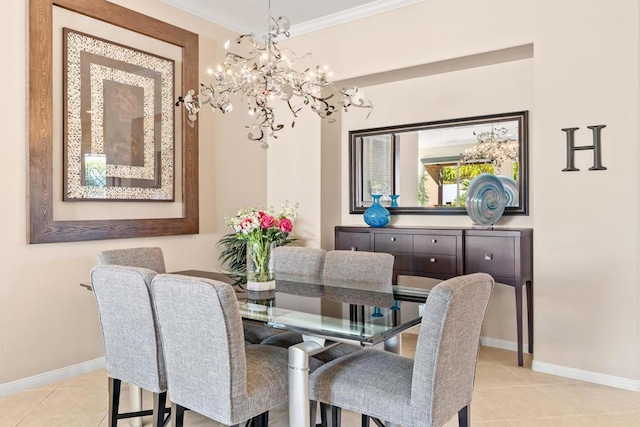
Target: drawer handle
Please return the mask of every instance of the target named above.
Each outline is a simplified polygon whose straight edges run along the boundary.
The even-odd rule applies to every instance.
[[[491,261],[493,258],[493,254],[491,253],[485,253],[484,256],[484,260],[487,261]]]
[[[357,251],[357,247],[355,246],[351,246],[350,250],[353,251]]]
[[[431,239],[431,243],[437,243],[437,239]]]
[[[394,241],[395,243],[396,239],[395,237],[391,237],[390,239],[393,243]]]
[[[430,258],[430,262],[432,263],[436,263],[437,259],[436,261],[436,258]]]

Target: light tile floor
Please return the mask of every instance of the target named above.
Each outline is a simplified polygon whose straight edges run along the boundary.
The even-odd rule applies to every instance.
[[[475,390],[471,408],[472,426],[513,427],[543,427],[640,426],[640,393],[627,391],[530,371],[531,358],[527,357],[523,368],[518,367],[514,352],[485,347],[481,347],[477,370]],[[106,372],[101,370],[35,389],[0,398],[0,427],[106,427],[107,391]],[[274,409],[270,414],[270,427],[288,427],[287,405]],[[193,427],[216,427],[219,425],[189,410],[186,414],[185,426]],[[405,334],[403,338],[403,354],[412,358],[415,347],[415,335]],[[360,427],[360,416],[343,410],[343,427]],[[121,401],[124,410],[128,404],[128,390],[125,386]],[[453,418],[445,427],[457,426],[457,418]],[[150,396],[145,396],[145,407],[151,407]],[[129,420],[120,420],[118,426],[129,426]],[[146,419],[145,427],[151,424]]]

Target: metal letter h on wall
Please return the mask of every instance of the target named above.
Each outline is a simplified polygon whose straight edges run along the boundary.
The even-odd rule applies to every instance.
[[[574,132],[580,128],[563,128],[562,131],[566,132],[567,138],[567,167],[561,171],[579,171],[579,169],[575,167],[574,160],[575,162],[575,151],[580,150],[588,150],[590,149],[594,151],[594,165],[588,170],[604,170],[608,169],[601,164],[601,129],[607,126],[605,125],[598,125],[596,126],[588,126],[587,128],[592,130],[593,138],[593,145],[583,146],[575,146]]]

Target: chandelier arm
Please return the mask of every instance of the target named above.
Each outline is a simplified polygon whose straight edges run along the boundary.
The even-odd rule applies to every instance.
[[[302,108],[294,109],[293,105],[291,104],[290,100],[287,100],[287,104],[294,117],[294,119],[293,123],[295,123],[295,118],[297,118],[297,113],[301,111]],[[292,126],[293,128],[293,125]]]

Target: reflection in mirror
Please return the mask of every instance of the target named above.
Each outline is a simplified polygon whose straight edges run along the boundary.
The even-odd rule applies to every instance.
[[[466,191],[472,179],[482,173],[490,173],[498,176],[511,196],[504,214],[527,214],[527,112],[512,113],[364,130],[350,132],[351,155],[350,213],[363,212],[372,202],[371,194],[381,194],[383,204],[390,208],[391,195],[399,195],[398,207],[391,207],[393,213],[410,213],[465,214]]]
[[[363,183],[362,200],[365,202],[372,202],[371,194],[379,194],[386,195],[393,194],[394,190],[394,176],[396,153],[397,147],[395,134],[381,134],[361,138],[360,142],[357,146],[359,156],[362,160],[362,185]]]

